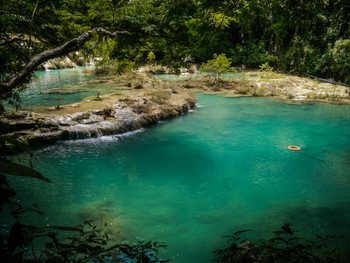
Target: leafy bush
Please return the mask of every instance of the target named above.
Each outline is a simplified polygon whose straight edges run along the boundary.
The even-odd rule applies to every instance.
[[[216,79],[219,80],[219,79],[222,74],[235,71],[235,69],[231,67],[231,59],[227,58],[225,54],[222,54],[218,55],[214,54],[214,58],[212,60],[208,60],[207,62],[202,64],[201,69],[202,72],[206,72],[207,73],[216,75]]]
[[[116,75],[132,70],[136,68],[136,64],[134,62],[125,60],[109,59],[99,61],[96,65],[95,71],[97,75]]]
[[[314,47],[306,40],[299,37],[295,37],[292,41],[290,46],[283,55],[284,65],[282,65],[282,69],[293,72],[304,74],[306,73],[311,74],[315,74],[315,68],[317,67],[318,61],[320,57],[319,50]]]
[[[249,68],[257,68],[262,64],[268,63],[272,65],[276,64],[277,58],[268,51],[267,50],[263,42],[255,42],[251,41],[244,44],[237,44],[233,50],[231,51],[234,56],[233,61],[234,63],[239,65],[243,65]]]
[[[271,72],[273,71],[273,67],[270,66],[268,62],[265,63],[259,66],[260,71],[264,71]]]
[[[172,91],[169,89],[158,89],[150,93],[151,97],[151,101],[156,102],[154,103],[162,104],[166,102],[171,96],[172,95]]]
[[[154,62],[156,58],[156,57],[153,51],[150,51],[147,56],[147,61],[151,63],[155,63]]]
[[[326,262],[324,263],[338,262],[338,248],[330,241],[334,241],[335,237],[331,235],[322,236],[318,235],[315,235],[315,239],[311,240],[294,235],[297,231],[292,230],[291,225],[286,223],[278,230],[273,232],[274,236],[272,238],[265,240],[261,240],[255,243],[253,242],[241,239],[241,234],[252,230],[244,230],[235,232],[232,236],[225,236],[228,240],[228,246],[222,249],[218,249],[213,252],[215,254],[215,258],[214,262],[223,263],[239,263],[243,262],[248,263],[285,263],[300,262],[307,263]]]
[[[343,82],[349,84],[350,84],[350,38],[345,40],[340,40],[336,41],[334,45],[329,45],[327,50],[319,62],[317,67],[318,73],[326,77],[330,77],[337,81]]]

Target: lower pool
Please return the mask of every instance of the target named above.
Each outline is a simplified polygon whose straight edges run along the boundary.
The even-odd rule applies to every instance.
[[[107,137],[88,140],[64,142],[37,150],[33,159],[34,167],[55,182],[51,184],[25,178],[11,178],[11,183],[18,191],[18,198],[28,204],[37,203],[48,214],[43,218],[29,218],[37,223],[70,225],[78,223],[88,218],[101,218],[108,223],[110,231],[122,236],[130,242],[141,239],[166,242],[169,248],[161,252],[162,256],[174,262],[188,263],[193,262],[211,262],[213,255],[211,251],[226,244],[222,236],[244,229],[251,229],[250,238],[271,237],[271,232],[278,229],[283,223],[288,222],[297,230],[311,224],[316,232],[322,234],[331,233],[339,236],[339,246],[344,254],[350,242],[350,106],[322,104],[290,104],[270,98],[226,98],[218,96],[199,94],[197,107],[190,113],[143,130],[117,137]],[[294,152],[286,148],[290,145],[298,145],[302,150]]]

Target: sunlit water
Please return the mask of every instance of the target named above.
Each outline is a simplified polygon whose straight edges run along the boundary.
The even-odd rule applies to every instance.
[[[190,74],[186,73],[177,75],[175,74],[155,74],[154,76],[161,79],[169,81],[184,81],[197,78],[199,76],[216,76],[216,75],[204,73],[202,72],[203,73],[198,73]],[[221,73],[220,78],[225,79],[238,79],[242,78],[243,74],[242,72],[236,72],[232,73],[228,73],[222,74]]]
[[[292,228],[299,229],[312,224],[315,233],[324,234],[331,233],[339,236],[338,242],[344,254],[350,243],[350,106],[320,104],[290,104],[270,98],[226,98],[218,96],[198,94],[198,105],[193,112],[140,131],[119,137],[107,137],[90,140],[64,142],[36,150],[33,161],[34,167],[51,179],[54,183],[50,184],[32,179],[11,178],[11,183],[17,189],[19,199],[27,204],[37,203],[47,214],[43,218],[33,215],[27,220],[44,225],[75,225],[89,218],[100,219],[108,223],[108,231],[120,232],[127,241],[144,240],[162,241],[170,245],[166,251],[161,251],[161,256],[174,262],[188,263],[193,262],[210,262],[213,258],[211,251],[226,244],[222,236],[244,229],[252,229],[249,238],[272,237],[271,232],[286,222],[292,223]],[[301,146],[301,151],[295,153],[286,149],[289,144]]]
[[[74,103],[79,101],[86,97],[96,95],[96,92],[93,85],[87,82],[95,77],[91,73],[92,67],[78,67],[76,68],[55,70],[39,71],[35,72],[35,76],[32,82],[28,86],[28,88],[21,95],[22,101],[21,106],[25,108],[29,106],[55,106],[59,103],[64,104]],[[66,93],[48,93],[49,90],[66,87]]]

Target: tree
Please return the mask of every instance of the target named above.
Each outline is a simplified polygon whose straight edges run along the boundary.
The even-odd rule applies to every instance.
[[[339,40],[334,43],[334,45],[329,45],[329,46],[325,53],[322,57],[318,62],[319,62],[316,69],[319,74],[327,78],[331,78],[337,81],[348,83],[350,83],[350,79],[349,75],[350,71],[350,38],[345,40]]]
[[[3,82],[0,83],[0,98],[5,97],[9,93],[18,88],[27,80],[30,75],[39,65],[48,60],[53,58],[62,56],[78,50],[90,39],[96,34],[102,36],[115,37],[122,34],[130,34],[126,31],[119,31],[111,32],[100,28],[96,28],[85,32],[80,36],[71,40],[60,46],[47,51],[45,51],[31,58],[29,62],[18,72]]]
[[[138,64],[147,63],[147,56],[150,51],[154,52],[157,62],[179,68],[189,62],[201,63],[213,57],[214,54],[225,54],[233,59],[234,63],[256,68],[267,62],[277,69],[295,73],[324,74],[317,64],[327,65],[331,63],[331,56],[323,56],[339,41],[345,41],[350,37],[349,22],[349,2],[344,0],[328,1],[323,0],[301,1],[296,4],[295,0],[246,0],[222,1],[168,0],[164,1],[154,0],[84,0],[46,0],[10,1],[1,0],[0,21],[0,82],[5,83],[37,54],[62,45],[75,37],[95,28],[103,28],[111,33],[126,28],[134,37],[119,37],[107,55],[110,61],[132,61]],[[11,93],[6,92],[6,96],[0,91],[1,99],[19,101],[18,88]],[[333,71],[333,77],[340,80],[349,81],[342,72]]]
[[[216,75],[216,80],[219,81],[220,77],[222,74],[235,71],[235,69],[231,67],[231,59],[227,58],[225,54],[222,54],[218,55],[214,54],[214,58],[202,64],[201,71]]]

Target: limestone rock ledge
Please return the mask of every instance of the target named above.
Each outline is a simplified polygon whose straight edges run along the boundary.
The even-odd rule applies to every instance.
[[[103,104],[104,108],[97,108],[81,111],[77,107],[76,112],[62,115],[59,110],[55,114],[23,113],[23,116],[17,119],[2,118],[0,121],[0,134],[21,140],[28,143],[31,146],[43,145],[63,140],[72,140],[90,138],[94,138],[109,135],[116,135],[146,127],[161,121],[186,113],[195,106],[195,97],[189,93],[171,94],[169,99],[165,102],[157,103],[145,97],[133,97],[126,100],[120,98],[116,101]]]

